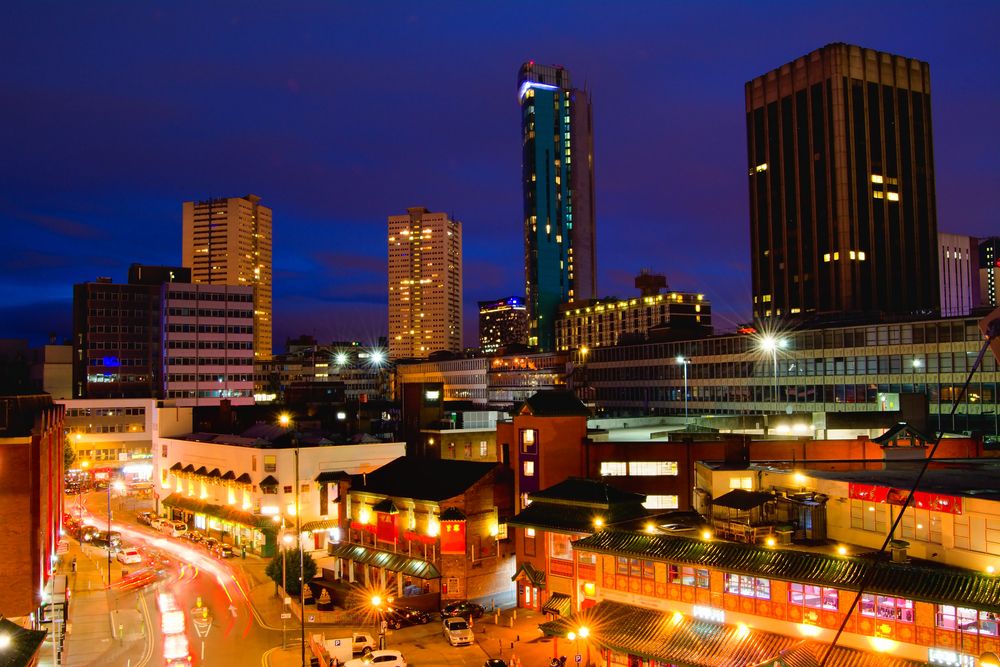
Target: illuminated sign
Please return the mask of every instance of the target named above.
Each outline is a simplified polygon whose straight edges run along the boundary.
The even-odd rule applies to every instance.
[[[908,494],[908,490],[891,487],[850,483],[849,488],[849,498],[858,500],[902,506],[905,502]],[[915,508],[960,515],[963,513],[963,503],[961,497],[918,491],[914,493],[912,504]]]
[[[724,610],[706,606],[695,605],[693,608],[693,614],[695,618],[718,623],[725,623],[725,612]]]
[[[975,667],[976,663],[976,659],[972,656],[958,653],[954,651],[932,647],[928,649],[928,663],[931,665],[936,665],[960,667]]]
[[[425,399],[429,401],[435,401],[439,400],[440,396],[440,390],[427,390],[425,393]]]

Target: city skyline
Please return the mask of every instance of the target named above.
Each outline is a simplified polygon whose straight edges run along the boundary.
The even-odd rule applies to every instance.
[[[791,6],[765,16],[750,6],[731,4],[715,10],[637,5],[628,13],[583,4],[572,14],[545,7],[529,25],[515,8],[477,11],[332,8],[311,12],[308,23],[293,11],[279,18],[245,8],[198,13],[180,8],[110,10],[70,8],[51,18],[28,6],[14,10],[4,78],[8,156],[2,171],[3,239],[15,255],[0,277],[0,312],[9,323],[7,334],[40,342],[51,330],[61,339],[70,334],[72,285],[108,275],[123,283],[129,263],[176,265],[181,262],[181,202],[256,192],[274,209],[275,350],[297,334],[373,340],[386,331],[384,216],[413,205],[446,211],[463,221],[469,281],[464,292],[465,345],[475,344],[476,302],[523,291],[518,104],[512,86],[520,62],[561,63],[573,73],[574,83],[593,90],[600,296],[627,296],[635,273],[646,266],[664,274],[675,289],[704,293],[713,303],[716,327],[723,331],[749,319],[751,306],[743,90],[746,81],[831,42],[846,42],[927,61],[931,65],[939,231],[993,236],[1000,139],[988,130],[997,105],[997,48],[988,41],[999,10],[987,4],[909,12],[907,4],[841,9]],[[240,47],[245,32],[266,22],[275,39],[260,51]],[[427,48],[445,35],[468,56],[456,66],[452,49]],[[547,40],[548,14],[560,14],[564,35]],[[233,94],[246,86],[256,102],[236,105]],[[254,161],[231,159],[236,149],[254,151]],[[399,47],[377,50],[372,34]],[[398,155],[436,155],[412,164]],[[765,21],[753,35],[745,24]],[[211,36],[218,48],[199,49]],[[417,92],[425,104],[408,106]],[[82,21],[94,30],[76,31]]]

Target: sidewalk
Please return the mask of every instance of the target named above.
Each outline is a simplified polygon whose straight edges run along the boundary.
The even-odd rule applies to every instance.
[[[117,593],[104,587],[107,576],[107,557],[105,551],[82,545],[68,536],[69,551],[60,557],[58,572],[67,575],[70,589],[69,615],[60,663],[62,666],[79,667],[95,664],[111,665],[124,664],[128,655],[141,650],[145,637],[134,630],[134,613],[123,612],[122,623],[128,627],[124,637],[117,637],[112,621],[112,614],[117,612],[116,605]],[[45,641],[39,653],[39,667],[54,667],[51,638]],[[122,577],[122,567],[116,560],[112,560],[111,574],[114,581]],[[76,562],[76,572],[71,571],[74,558]]]

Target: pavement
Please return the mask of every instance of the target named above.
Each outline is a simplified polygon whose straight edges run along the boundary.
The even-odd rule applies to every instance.
[[[107,570],[106,552],[67,538],[70,550],[62,556],[58,571],[67,574],[72,593],[67,631],[59,661],[53,662],[52,644],[47,640],[40,651],[38,665],[42,667],[68,666],[75,667],[127,665],[140,663],[148,640],[140,615],[135,609],[135,595],[106,588]],[[568,656],[568,662],[574,662],[565,645],[557,647],[551,638],[542,637],[537,626],[548,618],[543,614],[523,609],[506,609],[476,619],[473,626],[477,643],[472,647],[453,648],[441,638],[439,622],[387,632],[386,641],[389,648],[400,649],[409,664],[424,667],[431,665],[464,665],[478,667],[488,658],[501,658],[511,665],[546,666],[557,651]],[[238,558],[228,561],[239,573],[257,617],[264,626],[278,630],[282,628],[282,605],[273,583],[264,573],[268,560],[249,555],[246,559]],[[288,648],[275,647],[265,652],[261,659],[262,667],[302,667],[298,620],[293,616],[286,624],[289,642]],[[328,637],[349,634],[361,626],[306,626],[307,643],[313,633],[323,633]],[[111,570],[112,581],[119,581],[123,575],[123,566],[113,559]],[[307,645],[306,660],[310,660],[311,652]],[[76,558],[76,572],[71,565]]]

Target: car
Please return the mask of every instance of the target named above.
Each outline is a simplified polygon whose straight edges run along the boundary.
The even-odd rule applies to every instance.
[[[389,628],[396,629],[407,626],[429,623],[432,619],[429,613],[423,611],[405,607],[397,606],[390,606],[385,609],[384,616],[385,620]]]
[[[216,538],[207,537],[200,542],[201,545],[211,552],[219,542]]]
[[[360,658],[355,658],[344,663],[344,667],[406,667],[407,663],[399,650],[378,650],[370,653]]]
[[[200,531],[196,530],[189,530],[182,536],[185,538],[196,544],[201,542],[206,538]]]
[[[220,558],[231,558],[235,555],[231,545],[222,543],[217,543],[212,549],[213,554]]]
[[[153,515],[150,519],[148,525],[155,530],[159,530],[162,526],[167,520],[161,517]]]
[[[116,556],[117,560],[124,564],[135,564],[142,563],[144,560],[140,551],[134,547],[127,547],[120,550]]]
[[[467,645],[474,643],[475,639],[471,628],[468,622],[465,618],[457,617],[449,617],[442,620],[443,634],[444,636],[452,646]]]
[[[136,518],[138,523],[149,526],[152,520],[155,515],[151,512],[146,511],[137,513]]]
[[[478,604],[462,600],[464,601],[455,601],[447,604],[441,609],[441,617],[455,617],[459,616],[464,617],[480,618],[485,611],[484,607]]]
[[[79,527],[78,538],[80,542],[92,543],[95,538],[99,536],[101,531],[97,528],[89,525],[81,524]]]
[[[184,522],[178,521],[168,521],[170,520],[162,522],[159,529],[163,532],[167,533],[173,537],[182,537],[187,531],[187,526]]]

